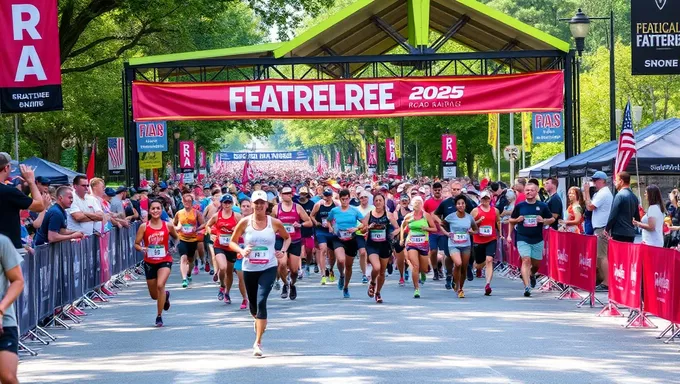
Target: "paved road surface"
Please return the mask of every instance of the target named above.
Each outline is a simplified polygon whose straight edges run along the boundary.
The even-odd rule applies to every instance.
[[[198,276],[190,290],[180,288],[179,271],[175,268],[171,280],[172,308],[164,317],[166,328],[154,329],[155,305],[149,298],[143,280],[137,281],[100,309],[91,311],[86,321],[70,330],[55,330],[59,341],[40,349],[39,357],[24,357],[19,368],[21,383],[295,383],[642,383],[646,384],[680,382],[679,345],[665,345],[654,338],[659,331],[622,329],[623,319],[596,318],[597,309],[577,309],[574,302],[558,301],[553,293],[540,293],[529,299],[521,297],[521,282],[500,278],[495,281],[493,297],[483,297],[481,279],[467,284],[467,298],[460,300],[438,282],[428,281],[421,291],[422,299],[412,299],[412,289],[398,287],[394,276],[389,277],[383,292],[384,305],[376,305],[366,294],[366,286],[354,281],[350,288],[352,299],[345,300],[335,285],[319,286],[317,276],[299,283],[299,296],[296,301],[282,300],[274,290],[269,301],[270,324],[263,343],[266,359],[251,358],[253,338],[252,319],[238,308],[239,291],[232,296],[235,304],[228,306],[216,300],[217,288],[204,272]],[[665,322],[655,319],[656,325],[665,326]]]

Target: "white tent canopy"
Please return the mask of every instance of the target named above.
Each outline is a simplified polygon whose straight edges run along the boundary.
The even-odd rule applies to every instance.
[[[518,175],[521,177],[526,177],[543,178],[542,170],[546,169],[546,178],[551,166],[563,162],[565,158],[564,153],[560,153],[531,166],[520,170]]]

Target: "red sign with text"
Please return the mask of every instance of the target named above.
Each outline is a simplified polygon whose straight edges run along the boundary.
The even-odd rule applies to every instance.
[[[59,110],[63,109],[61,86],[61,69],[59,34],[57,23],[57,0],[0,0],[0,113],[21,113]]]
[[[591,293],[595,292],[596,272],[597,248],[597,237],[567,232],[560,232],[552,229],[549,230],[548,251],[548,256],[550,259],[550,276],[553,280],[567,285],[585,290]]]
[[[641,293],[642,275],[640,246],[635,244],[619,242],[614,240],[609,240],[608,245],[608,281],[609,285],[608,296],[609,300],[615,303],[623,305],[630,308],[636,309],[640,308],[641,302]]]
[[[180,154],[179,152],[180,168],[183,169],[194,169],[195,167],[196,156],[195,145],[193,141],[180,141],[179,144]]]
[[[377,149],[375,144],[369,144],[368,147],[368,153],[369,151],[368,158],[368,165],[377,165],[378,161],[377,154]]]
[[[134,121],[177,120],[279,119],[309,119],[354,118],[500,113],[519,112],[560,112],[563,108],[564,75],[562,71],[540,72],[508,75],[402,78],[351,79],[345,80],[272,80],[204,83],[173,83],[133,82],[132,92]]]
[[[396,150],[395,141],[393,138],[387,138],[386,141],[386,162],[389,164],[396,164],[397,162]]]
[[[640,254],[643,265],[642,271],[643,277],[644,311],[675,323],[680,323],[680,282],[680,253],[672,249],[661,248],[640,244]]]

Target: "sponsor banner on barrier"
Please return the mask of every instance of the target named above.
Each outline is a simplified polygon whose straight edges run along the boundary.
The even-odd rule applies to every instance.
[[[564,75],[562,71],[544,71],[540,72],[507,75],[403,78],[350,79],[346,80],[274,80],[202,83],[158,83],[137,81],[133,82],[132,96],[134,121],[179,120],[270,119],[314,119],[388,117],[434,115],[501,113],[535,111],[547,111],[558,112],[563,109]]]
[[[567,285],[585,290],[591,293],[595,292],[596,272],[597,248],[597,237],[567,232],[561,232],[551,229],[549,232],[549,250],[548,255],[550,259],[550,276],[553,280]]]
[[[640,248],[638,245],[609,240],[608,247],[608,279],[609,285],[608,298],[615,303],[623,305],[630,308],[640,308],[641,302],[642,267],[640,253]]]
[[[680,272],[677,268],[680,257],[680,253],[672,249],[667,249],[640,244],[640,254],[643,265],[642,271],[643,277],[643,281],[644,307],[645,311],[664,319],[675,322],[680,322],[680,288]]]
[[[277,160],[275,161],[290,160],[309,160],[309,152],[306,150],[302,150],[298,151],[265,152],[219,152],[219,161],[243,161],[247,160],[254,161],[270,161]]]

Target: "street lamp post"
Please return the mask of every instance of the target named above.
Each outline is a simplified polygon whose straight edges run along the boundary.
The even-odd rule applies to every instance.
[[[178,164],[179,150],[178,141],[180,137],[180,132],[176,129],[173,134],[174,140],[174,144],[173,169],[176,176],[178,173]]]

